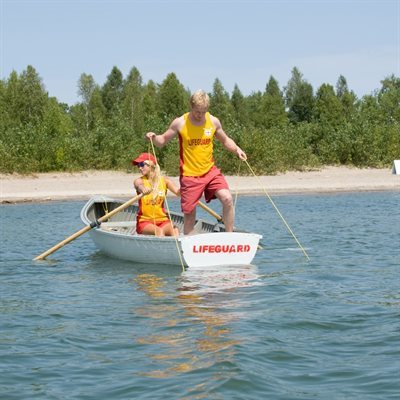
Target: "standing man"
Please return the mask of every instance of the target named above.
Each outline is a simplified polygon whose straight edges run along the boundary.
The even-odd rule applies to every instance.
[[[198,90],[190,97],[190,111],[172,121],[169,127],[163,134],[157,135],[153,132],[147,132],[146,138],[153,141],[157,147],[162,147],[179,134],[180,158],[180,175],[181,207],[184,214],[184,235],[192,233],[196,218],[196,206],[203,193],[207,203],[216,197],[222,202],[223,219],[227,233],[233,231],[234,215],[233,200],[227,182],[219,169],[215,166],[213,156],[213,137],[221,142],[225,149],[235,154],[242,160],[246,160],[247,156],[225,132],[219,119],[209,113],[209,96],[202,90]]]

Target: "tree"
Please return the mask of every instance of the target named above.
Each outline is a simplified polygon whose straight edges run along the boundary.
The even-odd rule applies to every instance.
[[[234,113],[233,108],[231,104],[228,92],[224,88],[220,80],[216,78],[213,85],[213,91],[210,97],[210,112],[218,117],[223,123],[227,123],[231,118]]]
[[[144,85],[143,90],[143,110],[146,120],[150,116],[155,116],[157,113],[157,106],[158,90],[157,86],[154,81],[150,80],[147,84]]]
[[[267,85],[266,84],[266,89],[262,99],[261,109],[263,125],[264,127],[269,128],[275,125],[281,125],[287,122],[287,117],[285,109],[285,105],[283,95],[275,78],[271,76]]]
[[[8,79],[4,85],[2,100],[2,113],[1,124],[7,127],[20,125],[21,121],[21,116],[19,110],[19,80],[18,75],[16,71],[12,71]]]
[[[288,116],[290,121],[295,123],[304,121],[309,122],[312,120],[314,102],[313,93],[313,89],[311,85],[303,79],[301,73],[295,66],[292,71],[292,75],[285,90],[286,97],[285,99],[288,110]]]
[[[242,125],[246,125],[248,122],[248,112],[246,102],[244,97],[239,88],[237,84],[235,84],[234,87],[231,98],[231,102],[233,109],[233,114],[234,118],[238,123]]]
[[[96,86],[95,82],[92,75],[88,74],[82,73],[78,81],[78,94],[81,98],[82,96],[83,104],[87,106],[88,106],[90,102],[93,92]]]
[[[6,124],[6,119],[8,119],[6,98],[7,87],[4,81],[0,79],[0,127],[4,127]]]
[[[400,79],[392,75],[381,81],[382,86],[378,93],[378,101],[384,120],[389,123],[395,121],[400,124]]]
[[[339,99],[335,94],[334,89],[331,85],[327,84],[322,84],[318,90],[316,94],[314,109],[314,116],[315,120],[322,124],[331,126],[336,127],[344,122],[344,117],[343,108],[342,104]]]
[[[143,132],[144,126],[143,103],[143,87],[142,78],[139,71],[136,67],[133,67],[127,77],[124,83],[123,90],[123,99],[122,110],[124,118],[128,121],[130,126],[132,130],[138,134]]]
[[[23,71],[19,77],[17,88],[17,113],[21,122],[26,123],[30,122],[35,123],[40,120],[44,113],[48,97],[40,77],[36,71],[32,66],[28,65],[27,69]]]
[[[89,124],[90,122],[89,128],[92,129],[98,125],[103,125],[105,120],[106,113],[106,109],[103,103],[102,94],[100,87],[97,84],[92,93],[89,105],[89,117],[90,115]]]
[[[179,81],[174,73],[169,73],[160,86],[159,91],[159,109],[158,113],[160,117],[167,121],[178,116],[184,112],[187,108],[188,100],[188,95],[183,86]]]
[[[92,75],[88,75],[84,73],[82,73],[78,81],[78,96],[82,97],[83,103],[85,110],[86,130],[90,129],[89,128],[90,118],[89,112],[90,114],[89,107],[93,93],[96,87],[96,85]]]
[[[121,107],[122,94],[123,86],[123,76],[120,70],[115,66],[111,69],[111,73],[107,77],[106,83],[102,86],[102,99],[107,115],[109,119],[115,114],[119,115]]]
[[[259,91],[250,94],[246,99],[246,103],[248,111],[249,118],[248,125],[251,123],[253,125],[257,127],[262,127],[263,125],[263,120],[262,107],[261,109],[263,94]]]
[[[344,117],[345,117],[347,121],[350,121],[353,116],[355,112],[355,106],[357,98],[354,92],[350,91],[348,87],[347,82],[344,76],[340,75],[337,82],[336,87],[336,95],[339,99],[342,104],[343,108]]]

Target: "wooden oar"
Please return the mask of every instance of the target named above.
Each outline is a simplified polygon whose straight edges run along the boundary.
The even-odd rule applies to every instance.
[[[139,194],[131,199],[103,216],[96,221],[78,231],[69,237],[65,239],[45,252],[34,258],[34,260],[42,260],[46,258],[50,254],[54,252],[83,234],[95,227],[98,227],[100,224],[119,212],[126,208],[132,204],[143,196],[143,194]]]
[[[214,211],[206,205],[200,201],[199,200],[198,205],[206,211],[211,215],[216,218],[218,222],[223,223],[223,221],[222,216],[221,216]],[[261,245],[258,245],[258,249],[263,249]]]
[[[206,211],[220,222],[223,223],[222,216],[221,216],[214,211],[206,205],[200,201],[199,200],[198,205]]]

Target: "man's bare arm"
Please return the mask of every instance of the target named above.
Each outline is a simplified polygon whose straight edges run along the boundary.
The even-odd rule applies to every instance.
[[[150,132],[146,133],[145,137],[149,140],[150,140],[158,147],[162,147],[165,145],[177,135],[179,131],[180,125],[181,127],[180,117],[175,119],[174,119],[166,131],[162,134],[158,135],[154,132]]]
[[[235,142],[235,141],[228,136],[223,129],[221,124],[218,118],[214,117],[213,118],[213,122],[216,129],[215,136],[216,139],[221,142],[225,149],[235,154],[242,160],[246,160],[247,158],[246,154],[245,153]]]

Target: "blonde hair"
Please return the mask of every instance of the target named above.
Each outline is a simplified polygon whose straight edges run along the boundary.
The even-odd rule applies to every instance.
[[[158,164],[154,164],[154,162],[150,160],[145,161],[149,165],[150,169],[148,179],[151,185],[152,189],[152,197],[153,201],[155,201],[158,195],[158,189],[161,176],[161,172],[160,167]]]
[[[190,98],[190,105],[191,107],[198,106],[202,106],[207,108],[208,109],[210,101],[208,94],[203,90],[199,89],[200,90],[195,91]]]

